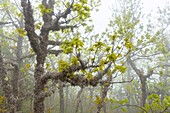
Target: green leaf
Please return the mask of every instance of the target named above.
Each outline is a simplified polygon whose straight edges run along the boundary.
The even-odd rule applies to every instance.
[[[27,33],[26,32],[23,28],[17,28],[16,31],[19,35],[19,36],[23,37],[26,36]]]
[[[116,53],[111,53],[113,54],[107,54],[106,56],[109,61],[115,62],[117,60],[118,56]]]
[[[38,8],[39,8],[42,15],[46,14],[47,12],[47,14],[52,12],[52,9],[49,8],[48,10],[43,4],[39,4]]]
[[[121,106],[121,110],[124,112],[127,112],[127,109],[122,107]]]
[[[78,65],[79,63],[78,58],[75,56],[74,55],[71,59],[71,63],[74,65]]]
[[[59,60],[58,63],[58,71],[61,72],[65,70],[69,67],[69,63],[62,60]]]
[[[88,72],[86,72],[86,78],[89,80],[93,79],[93,77],[92,73]]]

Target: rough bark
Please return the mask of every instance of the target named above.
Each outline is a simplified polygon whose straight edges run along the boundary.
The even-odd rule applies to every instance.
[[[103,108],[104,112],[105,113],[107,113],[106,109],[105,106],[106,108],[105,103],[106,105],[105,100],[109,89],[110,83],[108,83],[112,80],[112,76],[110,76],[107,78],[107,82],[106,83],[102,83],[104,84],[100,87],[102,87],[101,90],[101,94],[100,99],[101,97],[100,103],[98,103],[97,108],[97,113],[100,113],[102,108]]]
[[[44,85],[46,85],[42,83],[40,79],[44,72],[44,63],[46,55],[47,54],[43,54],[43,53],[39,55],[37,55],[37,62],[34,74],[35,81],[34,94],[34,112],[37,113],[43,113],[44,111],[44,102],[43,104],[45,97],[43,94],[44,90]]]
[[[46,29],[46,22],[44,22],[44,24],[41,30],[40,37],[41,37],[41,41],[39,37],[36,33],[35,34],[34,23],[33,12],[30,1],[22,0],[21,2],[22,8],[23,6],[23,11],[25,19],[25,28],[27,32],[27,35],[29,39],[31,46],[33,49],[36,55],[36,59],[37,63],[35,67],[34,76],[35,81],[34,92],[34,113],[44,113],[44,103],[45,96],[43,95],[44,91],[44,87],[45,83],[42,83],[41,80],[42,75],[43,77],[44,71],[44,65],[45,59],[47,55],[47,48],[48,36],[49,30]],[[47,15],[44,15],[43,18],[44,21],[46,21],[48,20]],[[45,4],[44,2],[43,4]]]
[[[109,86],[106,86],[102,87],[101,91],[102,89],[101,93],[101,97],[99,98],[101,98],[100,103],[97,104],[97,112],[95,113],[100,113],[102,108],[104,108],[105,104],[105,99],[107,95],[108,87]],[[107,112],[105,110],[107,109],[104,109],[104,112]]]

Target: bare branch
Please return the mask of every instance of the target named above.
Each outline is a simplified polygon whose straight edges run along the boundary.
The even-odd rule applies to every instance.
[[[124,83],[129,83],[133,81],[134,79],[133,77],[131,80],[123,81],[115,82],[106,80],[100,81],[98,82],[102,84],[108,83],[111,84]]]
[[[75,25],[64,25],[60,26],[59,24],[54,24],[51,28],[52,31],[57,31],[61,29],[62,30],[67,29],[71,29],[72,30],[77,27],[79,26]]]
[[[74,16],[76,17],[73,17],[70,19],[64,21],[60,21],[59,23],[60,25],[63,24],[68,24],[69,22],[79,16]]]
[[[164,110],[163,110],[159,113],[163,113],[168,110],[168,107],[165,107]]]
[[[26,58],[30,58],[35,56],[35,54],[31,54],[29,55],[28,55],[21,57],[21,61],[22,60]]]
[[[17,40],[13,38],[5,36],[4,34],[0,34],[0,36],[10,40],[12,40],[16,42],[17,42]]]
[[[63,52],[63,50],[48,50],[49,55],[50,54],[53,54],[57,57],[59,54]]]
[[[48,45],[57,45],[57,46],[61,45],[61,41],[55,41],[49,40],[48,43]]]
[[[73,0],[71,4],[64,12],[60,13],[55,17],[59,19],[58,20],[61,18],[67,18],[67,14],[68,16],[71,12],[72,7],[73,9],[74,0]]]
[[[133,105],[125,104],[127,105],[122,105],[119,107],[124,106],[128,106],[137,107],[146,112],[147,113],[149,113],[142,107],[137,105]]]
[[[74,30],[72,29],[78,26],[76,25],[69,25],[61,26],[61,24],[67,23],[68,24],[71,20],[75,18],[75,17],[68,20],[64,22],[59,22],[60,18],[62,18],[66,19],[69,14],[70,14],[73,7],[74,1],[75,0],[73,0],[69,7],[63,12],[62,13],[60,12],[57,14],[55,19],[54,19],[50,28],[50,30],[55,31],[57,31],[61,29],[62,30],[67,29],[69,29]]]
[[[137,75],[141,75],[143,73],[138,69],[137,68],[129,56],[129,59],[128,60],[132,68],[136,73]]]
[[[77,57],[79,62],[81,65],[83,70],[84,70],[85,64],[81,58],[80,59],[81,54],[79,53],[77,53]]]
[[[14,22],[4,22],[0,21],[0,25],[4,25],[9,24]]]

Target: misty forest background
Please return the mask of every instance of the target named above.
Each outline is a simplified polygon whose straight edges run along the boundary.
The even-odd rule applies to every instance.
[[[142,0],[114,0],[114,5],[110,9],[112,13],[109,23],[105,29],[101,33],[96,33],[94,29],[94,23],[91,17],[92,12],[97,12],[101,3],[97,0],[0,0],[0,90],[0,113],[125,113],[170,113],[170,5],[167,1],[165,7],[157,8],[156,11],[147,13],[143,11],[143,7]]]

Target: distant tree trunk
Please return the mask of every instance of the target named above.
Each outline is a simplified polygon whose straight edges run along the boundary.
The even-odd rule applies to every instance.
[[[127,76],[129,81],[131,78],[131,73],[130,75],[131,71],[130,65],[128,60],[127,63]],[[131,102],[131,98],[133,96],[129,93],[131,93],[128,89],[127,91],[128,103],[130,106]],[[128,113],[131,113],[131,110],[129,105],[128,107],[127,105]]]
[[[0,44],[0,79],[2,83],[2,87],[6,100],[7,98],[7,104],[8,102],[7,107],[7,109],[9,113],[15,113],[15,105],[14,107],[15,103],[14,98],[12,92],[11,93],[12,90],[9,84],[9,83],[8,79],[6,75],[7,75],[6,69],[5,69],[2,55],[1,46]]]
[[[83,113],[83,97],[81,97],[80,109],[80,113]]]
[[[165,75],[169,73],[168,71],[168,67],[165,67],[165,72],[164,76],[160,77],[159,78],[161,82],[165,82],[163,83],[168,86],[168,83],[167,78],[169,78]],[[163,104],[164,96],[166,95],[167,91],[163,88],[164,89],[161,88],[160,94],[161,98],[160,96],[161,100],[162,104]],[[168,65],[168,60],[167,59],[165,60],[166,62],[164,63]]]
[[[146,86],[147,85],[146,82],[146,78],[142,75],[141,74],[140,79],[141,86],[142,96],[140,101],[141,103],[141,105],[143,108],[146,102],[147,97]]]
[[[64,104],[64,97],[63,84],[60,80],[59,83],[59,91],[60,105],[60,113],[64,113],[64,107],[65,109]]]
[[[69,103],[68,99],[68,95],[69,91],[68,86],[66,86],[66,92],[65,96],[66,94],[65,103],[65,113],[68,113],[68,103],[69,105],[68,101]]]
[[[14,108],[16,112],[17,111],[18,111],[19,106],[17,105],[19,105],[18,101],[19,103],[18,98],[18,81],[19,69],[18,65],[13,66],[14,68],[12,79],[12,92],[14,96],[15,102],[14,106],[16,107]]]
[[[90,100],[93,100],[93,92],[94,92],[93,88],[89,88],[90,92]],[[89,101],[89,113],[92,113],[92,101]]]
[[[79,91],[77,95],[75,108],[75,113],[78,113],[80,102],[81,104],[81,95],[83,91],[83,90],[82,86],[81,89]]]
[[[103,105],[103,109],[104,113],[107,113],[107,107],[105,102]]]
[[[21,101],[19,97],[21,96],[20,93],[21,92],[23,91],[21,89],[19,93],[19,88],[23,87],[22,86],[21,84],[19,85],[20,74],[20,70],[22,62],[21,56],[22,58],[22,52],[23,38],[19,36],[17,42],[17,48],[16,52],[17,62],[17,66],[14,66],[13,81],[12,82],[13,86],[12,84],[13,88],[13,93],[16,100],[16,111],[21,111]]]
[[[141,107],[144,107],[145,103],[146,103],[147,95],[146,89],[147,83],[146,84],[147,78],[148,78],[153,74],[153,70],[149,70],[147,74],[148,75],[144,75],[143,71],[139,70],[135,65],[131,59],[129,57],[129,62],[133,70],[135,71],[138,76],[140,80],[141,86],[142,95],[141,96],[140,103]],[[145,111],[141,110],[142,113],[145,113],[143,112]]]
[[[33,112],[33,97],[31,95],[30,104],[30,111]]]

